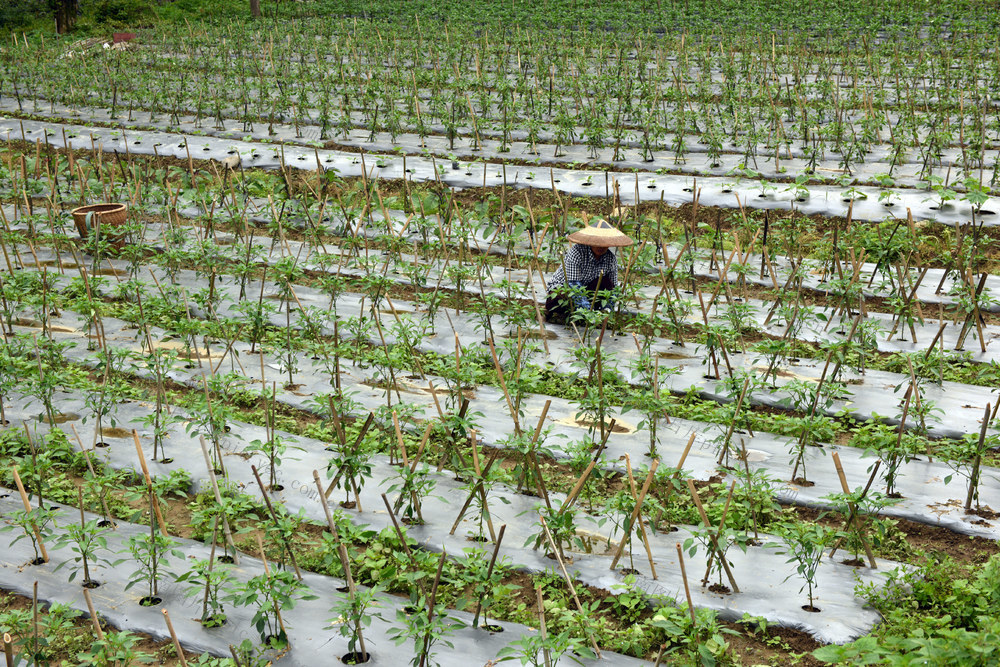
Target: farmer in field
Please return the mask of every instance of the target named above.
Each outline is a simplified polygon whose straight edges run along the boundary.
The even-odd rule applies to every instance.
[[[617,257],[609,248],[630,246],[633,240],[604,220],[598,220],[567,237],[574,244],[565,255],[562,266],[558,269],[549,282],[545,307],[547,322],[562,324],[569,320],[576,312],[586,310],[602,310],[609,313],[614,307],[613,292],[617,283]]]

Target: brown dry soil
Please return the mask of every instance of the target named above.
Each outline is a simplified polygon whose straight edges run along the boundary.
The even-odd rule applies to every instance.
[[[991,555],[1000,554],[1000,543],[981,537],[962,535],[945,528],[916,522],[905,519],[895,519],[898,528],[904,535],[911,548],[930,553],[938,553],[946,555],[960,563],[972,564],[985,563]],[[818,521],[822,524],[839,529],[843,527],[846,518],[838,512],[822,512],[817,509],[797,506],[788,508],[806,521]]]

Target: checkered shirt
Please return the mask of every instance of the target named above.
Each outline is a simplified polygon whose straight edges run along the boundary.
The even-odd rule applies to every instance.
[[[610,278],[612,285],[617,285],[617,259],[615,253],[610,249],[599,258],[595,257],[589,246],[581,244],[574,244],[566,254],[563,263],[549,281],[548,286],[550,294],[554,290],[567,284],[571,286],[583,286],[598,278],[601,273]]]

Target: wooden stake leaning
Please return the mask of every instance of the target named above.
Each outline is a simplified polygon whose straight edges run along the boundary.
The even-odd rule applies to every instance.
[[[866,497],[869,490],[877,477],[877,474],[881,464],[881,462],[876,462],[869,477],[868,481],[863,490],[860,499]],[[843,535],[835,541],[830,553],[828,557],[832,558],[840,547],[844,540]],[[845,526],[849,525],[855,516],[855,512],[849,512]]]
[[[545,502],[547,508],[551,511],[552,507],[538,462],[535,446],[543,428],[545,419],[551,404],[551,398],[545,404],[535,429],[529,450],[529,458],[531,466],[531,471],[535,478],[536,486],[539,494]]]
[[[560,555],[559,550],[553,538],[543,515],[540,512],[538,515],[547,540],[552,548],[555,557],[578,610],[583,615],[584,611],[571,578]],[[597,657],[601,659],[601,653],[592,632],[588,632],[589,637],[592,646]]]
[[[428,612],[427,629],[424,636],[423,649],[418,667],[424,667],[428,656],[428,652],[431,641],[431,635],[433,626],[432,622],[435,614],[436,596],[443,570],[443,566],[447,556],[447,552],[443,548],[428,601],[427,614]]]
[[[558,514],[562,514],[574,505],[586,482],[598,462],[616,423],[616,419],[612,419],[602,438],[601,443],[595,451],[588,466],[581,475],[570,492],[566,499],[560,507]]]
[[[971,507],[979,481],[981,465],[981,454],[977,453],[972,469],[969,480],[969,486],[966,500],[964,508],[967,513],[971,511]],[[985,412],[978,441],[978,452],[982,451],[987,431],[989,426],[991,413],[991,407],[988,403],[985,408]]]
[[[132,434],[143,476],[151,499],[150,504],[152,505],[161,534],[165,536],[169,535],[163,518],[155,494],[145,458],[139,438],[137,430],[133,429]]]
[[[70,423],[70,427],[80,448],[89,472],[96,478],[96,472],[88,450],[84,446],[74,424]],[[117,527],[112,520],[110,511],[105,498],[99,495],[99,499],[103,510],[105,519],[110,522],[113,530]]]
[[[223,508],[223,501],[214,470],[211,464],[207,443],[202,435],[199,439],[207,469],[209,479],[217,505]],[[234,564],[239,565],[239,556],[234,541],[230,524],[226,515],[222,513],[222,522],[224,534],[227,546],[232,552],[232,556]]]
[[[188,664],[184,655],[183,650],[174,629],[167,610],[163,609],[162,611],[167,627],[172,639],[177,655],[182,667],[187,667]]]
[[[386,494],[382,492],[381,497],[389,515],[398,538],[404,551],[411,562],[416,562],[412,552],[406,541],[406,537],[401,528]],[[416,582],[420,590],[422,595],[426,596],[427,592],[422,580],[417,578]]]
[[[539,621],[539,631],[544,647],[547,637],[547,631],[545,619],[544,604],[541,584],[536,587],[536,597],[537,613]],[[544,667],[552,667],[550,653],[548,648],[543,648],[543,653]],[[9,635],[5,635],[5,640],[8,640],[9,646]]]
[[[271,578],[271,573],[268,561],[259,532],[258,531],[255,535],[260,557],[266,576],[269,582]],[[290,640],[281,615],[279,606],[275,605],[274,610],[282,633],[285,637],[288,644],[290,647]]]
[[[83,594],[90,616],[91,622],[98,640],[104,640],[104,634],[100,624],[100,621],[92,601],[88,588],[83,588]]]
[[[330,531],[337,542],[337,553],[342,565],[350,599],[353,601],[356,594],[356,584],[354,580],[346,547],[341,540],[324,494],[321,480],[317,470],[313,470],[313,477],[318,491],[319,499],[324,511]],[[355,631],[359,640],[362,656],[368,655],[362,631],[361,620],[357,619],[355,623]]]
[[[504,523],[500,528],[496,541],[493,553],[488,568],[486,576],[487,582],[492,575],[506,527]],[[480,615],[482,611],[482,600],[484,596],[480,596],[478,600],[473,622],[473,627],[478,629],[478,623]]]
[[[251,465],[251,469],[260,489],[262,497],[269,513],[277,529],[279,523],[277,515],[265,486],[262,481],[258,471],[255,465]],[[296,574],[297,580],[302,581],[302,574],[299,568],[293,551],[290,545],[283,538],[281,541],[283,549],[287,552]]]
[[[16,466],[12,464],[11,469],[14,479],[16,485],[24,507],[25,512],[31,513],[32,509],[26,492]],[[49,562],[49,557],[41,536],[37,528],[32,528],[44,562]]]
[[[675,546],[677,551],[678,559],[681,575],[683,582],[690,615],[693,626],[696,624],[696,618],[692,599],[684,562],[683,551],[681,544],[677,543]]]

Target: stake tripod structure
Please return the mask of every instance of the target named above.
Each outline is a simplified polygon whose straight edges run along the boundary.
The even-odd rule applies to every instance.
[[[271,573],[268,561],[263,545],[261,537],[259,532],[255,532],[255,536],[261,561],[264,569],[266,577],[270,583],[271,577]],[[290,646],[290,640],[280,612],[280,605],[276,603],[277,601],[272,598],[271,602],[277,618],[280,629],[287,642]]]
[[[70,423],[70,427],[74,435],[75,440],[80,447],[83,456],[88,469],[92,476],[96,478],[97,474],[88,450],[84,447],[81,439],[76,429],[74,424]],[[112,530],[116,526],[111,520],[111,514],[104,496],[99,494],[100,500],[105,519],[112,523]],[[95,439],[96,441],[96,432]]]
[[[981,429],[979,436],[977,451],[969,479],[969,487],[964,508],[967,513],[971,511],[972,499],[976,499],[978,509],[978,495],[977,493],[979,481],[982,455],[986,434],[989,426],[991,413],[991,406],[987,403]]]
[[[848,516],[844,524],[845,528],[853,527],[864,548],[871,568],[877,568],[877,564],[867,538],[864,533],[864,527],[858,515],[860,511],[857,502],[849,502],[848,507]],[[850,488],[847,482],[845,473],[838,452],[834,452],[832,457],[841,485],[843,493],[850,494]],[[858,499],[858,503],[865,498],[876,476],[881,462],[876,462],[867,483]],[[833,558],[844,538],[840,537],[836,542],[831,550],[829,557]]]
[[[623,528],[623,538],[617,548],[609,569],[614,570],[623,554],[625,545],[630,543],[633,525],[638,520],[642,527],[641,507],[649,490],[659,464],[659,459],[654,459],[642,488],[637,497],[633,496],[635,500],[635,505],[629,518]],[[648,543],[643,526],[643,536],[650,562],[651,570],[654,580],[656,577],[655,570],[649,550]],[[632,480],[630,474],[630,485]],[[631,468],[629,463],[629,472]]]
[[[718,458],[716,463],[721,466],[725,459],[728,463],[728,458],[731,438],[736,428],[736,423],[747,392],[751,378],[747,377],[742,388],[740,395],[736,404],[732,420],[727,430],[725,438]]]
[[[737,593],[741,592],[737,584],[727,561],[719,546],[717,538],[719,530],[712,526],[705,511],[700,498],[692,480],[688,479],[687,485],[703,523],[709,531],[711,546],[709,550],[718,557],[731,585],[733,592]]]
[[[725,528],[725,523],[731,503],[735,488],[736,482],[735,479],[731,484],[723,510],[719,520],[719,525],[720,529]],[[702,580],[702,586],[707,585],[716,553],[712,551],[709,555],[706,571]]]
[[[954,350],[958,351],[964,349],[964,342],[967,335],[970,323],[974,321],[978,332],[981,351],[986,353],[986,345],[983,334],[982,327],[982,316],[979,307],[979,298],[985,286],[989,274],[985,272],[981,274],[980,281],[973,291],[972,284],[971,270],[968,272],[962,272],[963,279],[972,294],[973,307],[971,311],[967,314],[958,337]]]
[[[389,515],[398,538],[405,553],[411,562],[415,562],[415,558],[407,542],[406,537],[401,528],[386,494],[382,492],[381,497]],[[421,578],[416,580],[417,585],[422,595],[426,597],[427,593],[426,589]]]
[[[495,449],[491,454],[484,467],[480,467],[475,431],[470,432],[474,470],[478,480],[468,495],[449,533],[453,535],[464,517],[475,496],[479,494],[483,507],[483,513],[485,514],[490,535],[490,540],[496,542],[497,540],[489,510],[484,484],[487,477],[499,455],[501,450]],[[399,503],[397,500],[397,512]]]
[[[495,566],[504,534],[505,534],[506,524],[502,524],[499,530],[491,559],[488,568],[485,581],[489,582]],[[473,622],[473,627],[478,629],[478,623],[480,615],[483,610],[482,601],[485,593],[478,598],[476,610]]]
[[[585,484],[600,458],[604,450],[615,425],[616,421],[613,418],[590,462],[573,487],[557,513],[560,516],[573,506],[578,498]]]
[[[392,414],[395,429],[402,456],[402,465],[404,469],[408,469],[410,476],[414,474],[430,435],[433,425],[428,424],[423,437],[417,451],[412,460],[412,464],[408,459],[406,449],[399,424],[397,413],[394,410]],[[409,493],[414,507],[417,511],[418,518],[423,522],[420,499],[411,487]],[[394,509],[398,511],[404,499],[401,493],[396,502]]]
[[[643,520],[641,510],[642,499],[638,496],[629,456],[626,454],[625,459],[630,493],[640,510],[636,517],[650,568],[652,579],[657,580],[657,576],[645,523]],[[623,535],[623,540],[631,541],[631,527],[628,535]],[[648,479],[652,478],[652,473],[649,473]],[[658,463],[658,458],[654,463]]]
[[[251,470],[257,482],[269,514],[274,522],[276,528],[280,527],[277,514],[273,506],[266,488],[261,479],[258,471],[255,465],[251,465]],[[288,554],[296,574],[297,580],[302,581],[302,574],[298,566],[293,550],[286,540],[282,538],[282,547]]]
[[[364,439],[374,420],[374,413],[370,412],[359,433],[351,449],[350,455],[356,455]],[[328,498],[336,486],[340,479],[341,475],[339,471],[334,477],[323,493],[324,497]],[[361,511],[360,500],[354,480],[350,479],[350,481],[355,490],[355,496],[359,512]]]
[[[318,470],[313,469],[313,478],[318,492],[318,496],[331,533],[337,543],[337,554],[345,574],[349,598],[353,601],[356,595],[357,587],[352,573],[349,556],[346,547],[341,539],[325,496]],[[368,653],[362,630],[361,618],[356,618],[355,623],[355,629],[361,649],[362,656],[367,657]]]
[[[814,391],[813,400],[808,415],[810,420],[815,416],[819,401],[820,393],[827,376],[832,359],[833,354],[835,350],[831,349],[830,353],[827,356],[821,375]],[[862,317],[860,312],[853,322],[847,337],[845,340],[849,341],[853,338]],[[795,465],[792,472],[791,479],[795,481],[800,463],[804,467],[804,459],[801,453],[796,456]],[[799,447],[804,447],[808,435],[808,430],[804,429],[798,441]],[[834,368],[833,376],[838,374],[842,362],[838,361]],[[903,420],[905,423],[905,410]]]
[[[224,505],[215,472],[210,460],[207,444],[203,436],[199,436],[199,440],[205,463],[210,483],[214,494],[215,500],[220,510]],[[235,565],[239,565],[239,554],[236,548],[230,524],[227,516],[222,512],[222,522],[227,548],[231,553]]]

